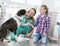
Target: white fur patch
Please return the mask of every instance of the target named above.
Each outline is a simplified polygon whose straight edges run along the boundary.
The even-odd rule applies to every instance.
[[[21,24],[21,21],[20,21],[15,17],[12,18],[16,21],[16,22],[18,26],[17,26],[18,28]]]

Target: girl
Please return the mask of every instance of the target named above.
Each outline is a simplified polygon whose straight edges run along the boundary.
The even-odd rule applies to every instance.
[[[37,26],[36,33],[34,37],[34,42],[38,42],[40,38],[41,40],[42,38],[42,43],[46,43],[47,41],[47,35],[49,31],[50,27],[50,18],[48,16],[48,9],[46,5],[42,5],[40,8],[40,13],[42,13],[38,16],[36,21],[33,25],[34,27]],[[32,26],[32,24],[29,25]]]
[[[21,33],[22,34],[26,35],[26,37],[30,37],[33,31],[31,30],[33,29],[32,26],[28,26],[29,24],[33,24],[34,22],[34,18],[32,17],[36,14],[36,10],[33,8],[31,8],[28,12],[26,16],[23,17],[22,23],[20,27],[16,30],[16,34],[18,37]]]

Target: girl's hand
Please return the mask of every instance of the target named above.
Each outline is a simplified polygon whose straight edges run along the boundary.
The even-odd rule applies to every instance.
[[[47,35],[45,31],[43,34],[45,37]]]
[[[32,26],[32,24],[28,24],[28,26]]]

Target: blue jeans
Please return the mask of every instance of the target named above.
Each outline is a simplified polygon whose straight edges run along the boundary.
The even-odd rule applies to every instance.
[[[36,44],[41,38],[42,42],[42,43],[46,43],[47,41],[47,35],[46,37],[44,36],[43,35],[43,34],[36,33],[33,40]]]

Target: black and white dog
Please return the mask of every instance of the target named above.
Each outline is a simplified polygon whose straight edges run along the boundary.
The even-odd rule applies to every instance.
[[[0,28],[0,40],[3,41],[3,40],[6,36],[7,34],[7,30],[12,31],[10,32],[14,32],[14,34],[16,34],[16,30],[20,25],[20,23],[21,19],[20,21],[21,16],[25,15],[26,11],[25,9],[22,9],[18,11],[16,16],[15,16],[3,23],[1,27]]]

